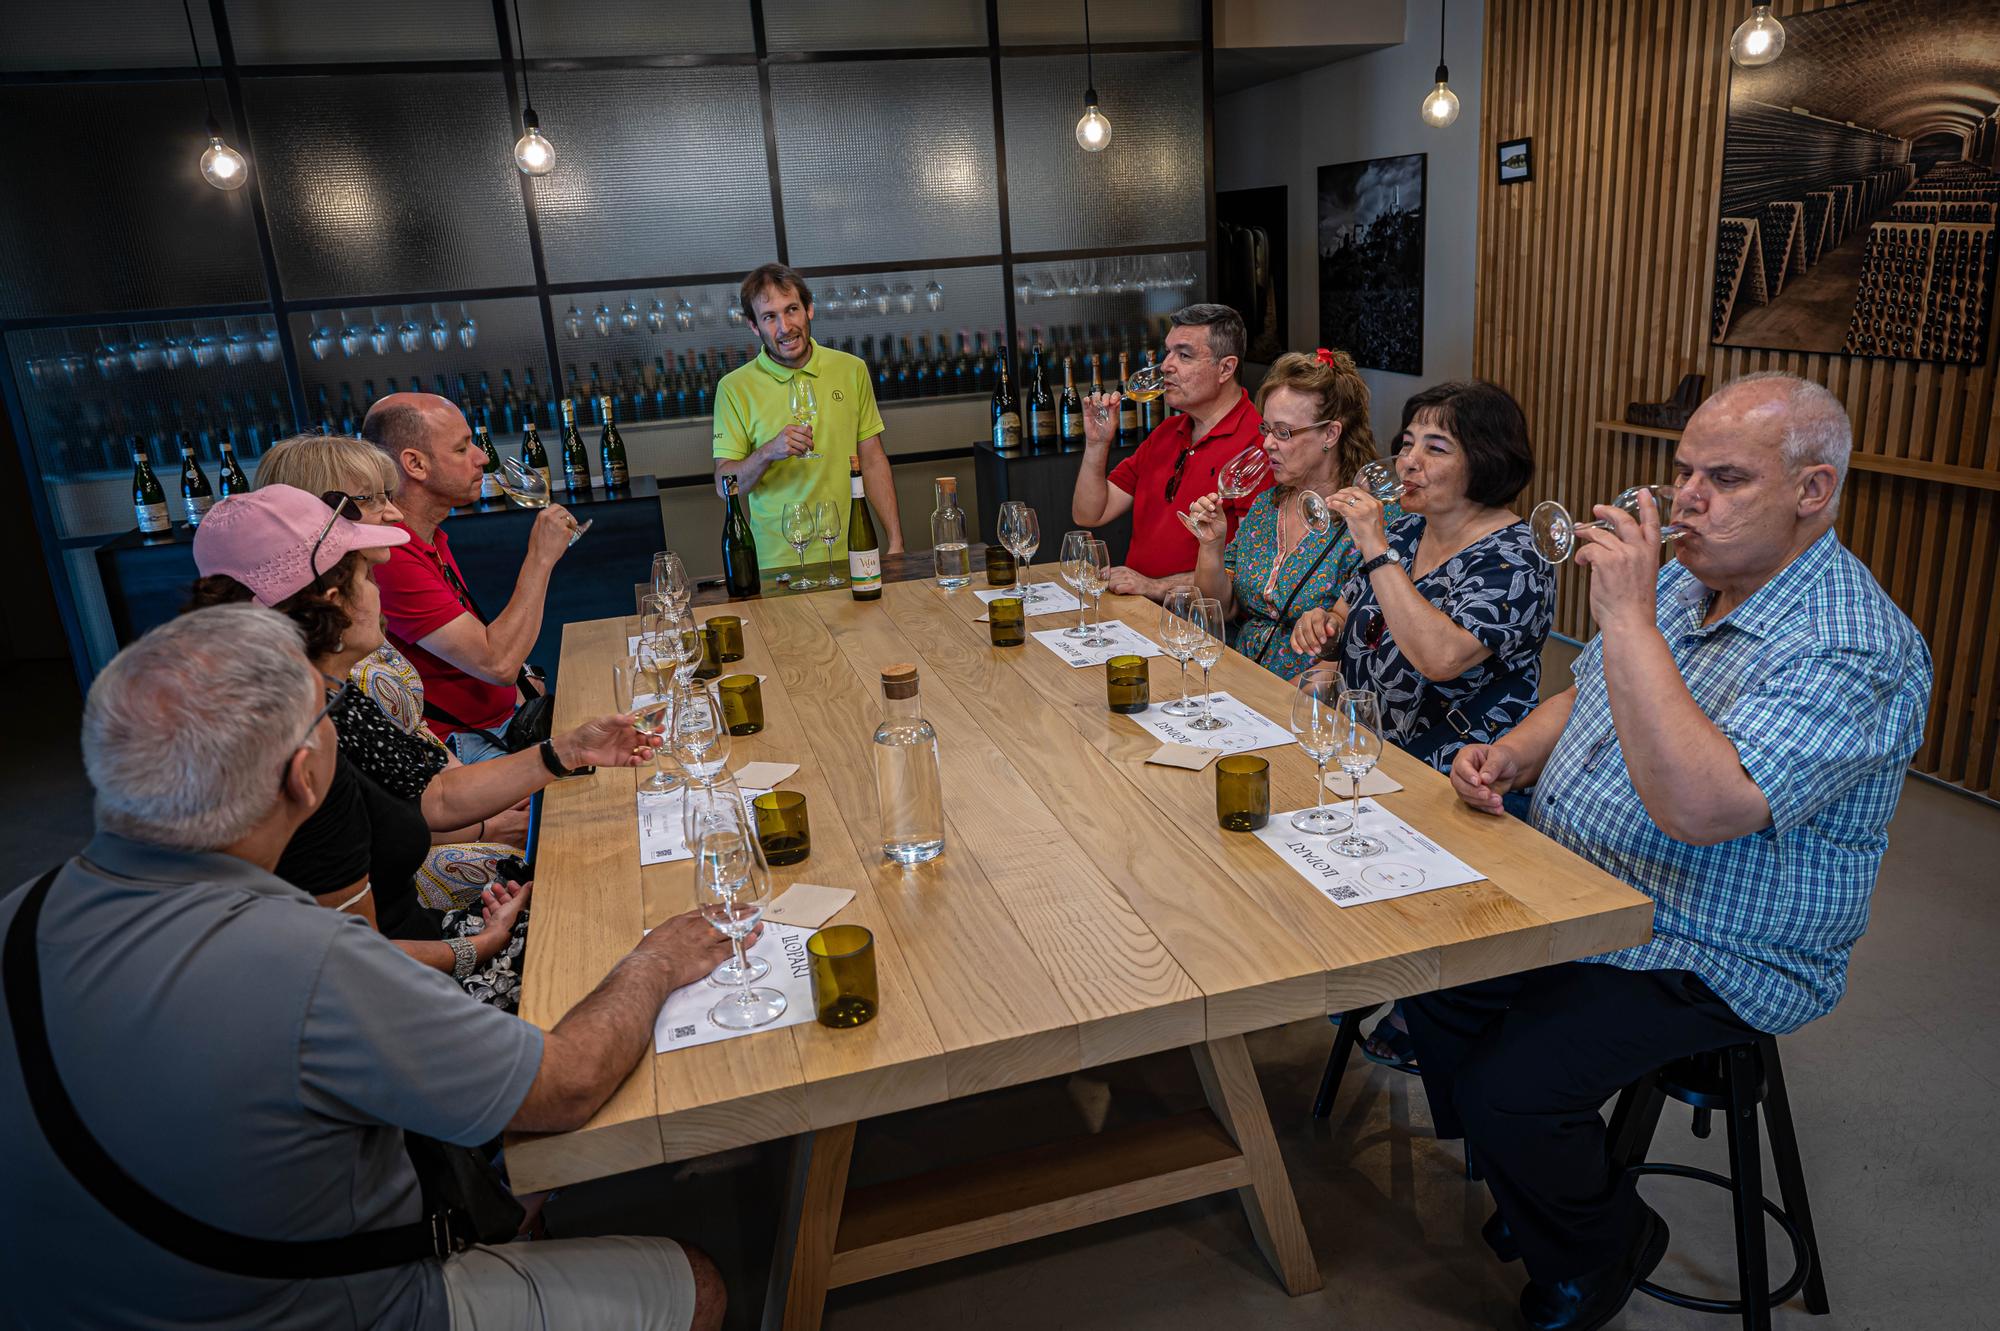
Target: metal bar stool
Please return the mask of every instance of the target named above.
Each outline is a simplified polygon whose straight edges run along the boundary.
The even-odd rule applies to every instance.
[[[1726,1300],[1698,1297],[1645,1280],[1636,1288],[1652,1297],[1693,1310],[1739,1315],[1749,1331],[1769,1331],[1771,1310],[1804,1289],[1807,1311],[1821,1316],[1830,1310],[1776,1039],[1767,1035],[1756,1041],[1670,1063],[1622,1091],[1609,1126],[1608,1149],[1613,1166],[1634,1176],[1661,1175],[1695,1179],[1728,1189],[1733,1196],[1740,1297]],[[1728,1131],[1730,1176],[1688,1166],[1644,1161],[1668,1096],[1693,1107],[1693,1135],[1707,1138],[1713,1112],[1723,1111]],[[1795,1270],[1782,1286],[1769,1291],[1763,1215],[1776,1219],[1792,1244]],[[1783,1209],[1763,1196],[1757,1113],[1761,1103],[1780,1185]]]

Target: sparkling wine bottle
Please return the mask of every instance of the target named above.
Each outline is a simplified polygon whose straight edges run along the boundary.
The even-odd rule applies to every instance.
[[[724,473],[726,509],[722,538],[722,556],[729,594],[734,598],[757,596],[761,590],[761,580],[754,534],[743,509],[736,476],[732,473]]]

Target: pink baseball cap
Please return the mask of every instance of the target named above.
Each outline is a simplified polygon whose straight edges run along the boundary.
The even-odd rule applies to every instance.
[[[273,608],[313,583],[315,566],[323,574],[353,550],[399,546],[410,540],[410,533],[398,527],[367,525],[337,516],[320,498],[291,486],[275,484],[217,501],[197,526],[193,547],[195,561],[202,576],[225,574],[249,588],[258,603]]]

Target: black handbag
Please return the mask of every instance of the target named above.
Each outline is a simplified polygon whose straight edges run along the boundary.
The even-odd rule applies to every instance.
[[[175,1256],[210,1269],[252,1278],[296,1280],[350,1275],[449,1255],[480,1243],[504,1243],[517,1233],[525,1213],[485,1156],[472,1149],[405,1132],[405,1148],[419,1181],[425,1215],[420,1220],[331,1239],[275,1240],[240,1235],[211,1226],[164,1202],[125,1172],[84,1125],[58,1074],[47,1036],[35,936],[41,910],[58,870],[52,868],[27,891],[0,951],[6,999],[25,1089],[37,1123],[57,1159],[87,1193],[124,1225]]]

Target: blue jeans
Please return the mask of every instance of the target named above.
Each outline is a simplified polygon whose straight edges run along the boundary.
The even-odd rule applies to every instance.
[[[508,756],[508,751],[478,733],[470,731],[458,731],[451,735],[448,742],[461,763],[468,765],[486,760]],[[502,727],[496,729],[496,733],[505,726],[503,721]]]

